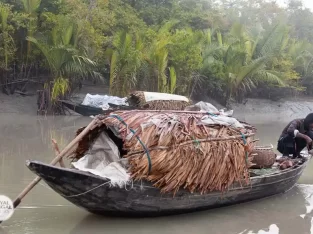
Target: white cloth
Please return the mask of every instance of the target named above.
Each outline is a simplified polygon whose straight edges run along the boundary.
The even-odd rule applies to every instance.
[[[207,116],[202,117],[201,121],[203,124],[212,125],[217,124],[227,126],[231,126],[237,128],[244,128],[244,126],[236,119],[231,117],[220,115],[213,116],[209,115],[205,115]]]
[[[128,106],[127,100],[126,96],[125,98],[122,98],[114,96],[101,95],[95,94],[97,95],[92,95],[88,93],[85,97],[82,103],[82,105],[86,105],[89,106],[103,108],[101,109],[106,110],[110,108],[109,103],[111,103],[117,105],[123,105]]]
[[[145,100],[146,102],[160,100],[169,100],[182,101],[189,102],[189,99],[187,97],[178,95],[170,94],[166,93],[150,92],[144,92]]]
[[[197,103],[194,105],[200,108],[200,111],[209,112],[213,114],[215,114],[219,113],[220,115],[227,116],[232,116],[233,114],[233,110],[230,110],[226,112],[225,113],[224,109],[219,110],[213,105],[210,103],[201,101]]]
[[[294,137],[296,137],[299,132],[300,131],[296,129],[295,131],[294,129]]]
[[[98,138],[94,143],[86,154],[80,159],[76,162],[71,163],[77,170],[85,171],[104,178],[110,179],[112,185],[116,185],[122,187],[129,182],[130,176],[120,161],[119,152],[118,148],[108,135],[103,131]]]
[[[217,113],[219,112],[217,108],[213,105],[210,103],[205,102],[201,101],[197,103],[196,102],[195,106],[199,107],[201,111],[209,112],[213,113]]]

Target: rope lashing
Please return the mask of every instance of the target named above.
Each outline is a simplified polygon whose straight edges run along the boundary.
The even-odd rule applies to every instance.
[[[217,115],[209,112],[206,113],[209,115],[215,117],[217,117]]]
[[[88,190],[84,192],[77,194],[71,195],[65,196],[67,195],[61,195],[65,198],[70,198],[77,197],[88,194],[89,193],[97,189],[106,185],[112,186],[111,181],[106,181],[108,182],[105,182]],[[131,183],[131,188],[127,190],[126,188],[127,184],[126,182],[125,185],[125,189],[126,191],[130,191],[130,189],[132,189],[134,185],[132,180]]]
[[[78,197],[86,194],[93,191],[94,190],[95,190],[101,187],[110,183],[110,181],[103,183],[93,188],[81,193],[73,195],[65,196],[67,195],[62,195],[63,197],[68,198]]]
[[[135,136],[139,142],[142,146],[145,151],[148,161],[149,169],[148,173],[150,174],[152,166],[151,159],[148,148],[145,145],[141,140],[136,134],[136,133],[133,129],[129,128],[128,124],[119,116],[115,114],[113,114],[106,117],[116,118],[118,120],[128,128]]]
[[[196,146],[198,149],[200,147],[200,143],[198,139],[193,136],[192,135],[193,140],[193,144],[194,142]]]

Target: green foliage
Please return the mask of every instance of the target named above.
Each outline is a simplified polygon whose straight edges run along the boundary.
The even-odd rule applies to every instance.
[[[8,23],[8,19],[10,12],[11,14],[11,9],[9,5],[6,5],[1,3],[0,6],[0,13],[1,33],[0,37],[1,35],[2,48],[0,47],[3,52],[3,59],[4,61],[2,67],[4,67],[6,69],[8,68],[9,60],[9,52],[10,54],[9,47],[10,39]]]
[[[208,77],[211,76],[221,79],[224,87],[223,89],[225,93],[224,97],[226,102],[228,102],[233,98],[235,98],[257,87],[258,84],[263,83],[278,84],[276,85],[285,86],[285,81],[281,73],[269,68],[269,66],[273,66],[273,60],[275,57],[272,52],[276,48],[282,48],[284,41],[277,45],[273,42],[270,40],[276,40],[276,37],[271,37],[272,33],[270,33],[265,37],[255,46],[255,40],[251,39],[242,26],[235,23],[229,34],[224,39],[218,31],[216,34],[216,42],[208,45],[204,54],[204,61],[203,74]],[[209,71],[209,75],[205,73]],[[209,41],[213,41],[211,38]],[[276,47],[270,47],[276,45]],[[280,56],[277,53],[276,56]]]
[[[176,72],[174,67],[171,67],[169,68],[170,72],[170,88],[169,92],[173,94],[175,92],[177,80]]]
[[[37,46],[44,56],[48,66],[54,78],[51,98],[53,102],[60,96],[65,95],[65,93],[69,91],[70,83],[71,82],[76,79],[84,79],[85,76],[100,77],[95,71],[96,67],[96,63],[87,57],[85,51],[80,46],[80,26],[72,22],[68,18],[60,17],[56,23],[56,25],[47,36],[39,39],[32,37],[27,37],[27,40]]]
[[[110,93],[116,95],[126,95],[136,84],[136,74],[141,65],[143,60],[141,52],[141,44],[140,39],[133,36],[125,31],[120,31],[122,32],[117,33],[112,42],[113,49],[108,51],[110,59]]]
[[[63,96],[68,92],[69,88],[69,80],[61,77],[54,79],[54,82],[52,90],[51,98],[54,103],[60,96]]]
[[[212,1],[208,0],[50,0],[3,0],[0,4],[0,68],[9,71],[13,64],[33,72],[34,64],[39,64],[40,68],[36,73],[47,75],[52,86],[51,92],[53,101],[64,95],[76,80],[107,77],[111,94],[122,96],[127,95],[130,90],[139,89],[188,95],[200,88],[208,94],[217,96],[227,102],[232,99],[238,100],[259,87],[286,87],[301,90],[306,88],[313,91],[313,32],[312,27],[313,13],[307,9],[297,0],[291,0],[286,10],[275,3],[261,0]],[[0,80],[4,80],[8,77],[6,73]]]

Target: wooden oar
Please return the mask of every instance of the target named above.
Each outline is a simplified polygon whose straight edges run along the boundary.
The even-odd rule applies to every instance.
[[[95,118],[73,141],[66,146],[63,150],[50,164],[52,165],[56,165],[60,160],[61,159],[69,153],[72,153],[72,151],[71,151],[76,144],[91,130],[96,126],[97,126],[97,122],[99,123],[97,118]],[[14,201],[13,203],[14,209],[19,205],[24,197],[38,184],[41,179],[41,178],[37,176],[18,196]],[[2,222],[3,221],[0,221],[0,225]]]

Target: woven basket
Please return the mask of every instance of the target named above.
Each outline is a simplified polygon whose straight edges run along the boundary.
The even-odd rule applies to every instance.
[[[258,148],[254,150],[250,153],[253,155],[252,165],[253,163],[254,165],[250,167],[253,169],[267,168],[271,168],[275,162],[276,158],[276,155],[272,148],[263,148],[265,149],[259,148],[258,150]]]

